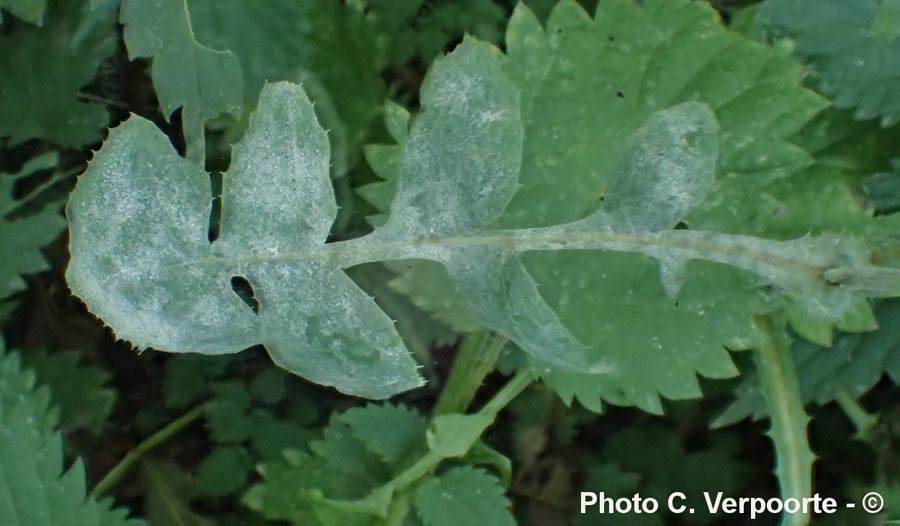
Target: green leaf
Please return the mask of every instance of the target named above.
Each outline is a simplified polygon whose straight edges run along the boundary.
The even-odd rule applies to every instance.
[[[0,83],[0,138],[8,137],[13,145],[34,138],[47,140],[65,147],[79,147],[97,142],[102,138],[101,131],[109,121],[109,115],[101,104],[82,102],[80,90],[94,79],[101,62],[114,52],[116,43],[115,10],[108,5],[93,11],[84,0],[49,0],[46,23],[41,27],[20,23],[8,34],[0,35],[0,77],[16,81]]]
[[[457,0],[435,4],[419,0],[396,2],[389,0],[364,0],[363,5],[368,17],[373,21],[378,33],[380,46],[385,48],[384,53],[389,64],[402,64],[416,58],[428,64],[435,56],[444,51],[449,43],[467,34],[475,36],[482,40],[497,43],[501,40],[505,16],[502,8],[496,3],[477,0]]]
[[[390,478],[391,473],[386,464],[370,451],[362,440],[356,437],[351,426],[344,422],[344,415],[334,414],[323,431],[322,438],[311,443],[308,451],[286,450],[280,462],[272,461],[263,463],[257,468],[264,481],[253,486],[243,497],[243,503],[272,520],[286,520],[294,523],[329,526],[346,524],[352,526],[373,524],[373,516],[342,509],[336,504],[340,499],[349,500],[363,498]],[[379,411],[371,406],[360,411]]]
[[[341,421],[350,426],[354,435],[364,443],[367,449],[389,464],[398,464],[413,457],[426,449],[425,440],[425,433],[428,427],[428,421],[415,410],[403,406],[370,404],[365,407],[349,409],[340,416]]]
[[[900,121],[900,98],[896,94],[900,88],[900,41],[896,37],[900,27],[897,16],[900,5],[894,0],[864,0],[849,2],[838,0],[809,1],[779,0],[768,0],[760,7],[757,22],[766,30],[777,35],[786,35],[794,41],[795,54],[810,64],[822,91],[832,96],[836,106],[840,108],[853,108],[856,119],[879,119],[884,127]]]
[[[685,504],[696,509],[698,513],[691,516],[691,522],[701,524],[715,523],[716,517],[704,511],[703,492],[723,492],[727,495],[745,490],[751,467],[741,462],[740,442],[738,435],[721,432],[711,436],[708,447],[694,450],[687,448],[678,434],[655,424],[647,427],[633,427],[619,432],[612,436],[600,454],[589,464],[586,488],[592,491],[605,491],[609,489],[616,496],[630,496],[638,492],[645,496],[665,500],[674,487],[688,496]]]
[[[642,492],[641,483],[643,478],[641,474],[626,471],[613,461],[597,463],[592,462],[588,467],[584,491],[603,492],[605,496],[615,499],[624,498],[629,498],[638,493]],[[622,526],[657,526],[663,524],[663,519],[660,514],[641,514],[633,513],[616,515],[615,521],[602,522],[603,516],[596,513],[591,509],[584,514],[577,513],[572,516],[573,526],[603,526],[614,524]]]
[[[161,461],[144,461],[141,465],[140,471],[142,480],[146,488],[144,503],[145,513],[152,526],[215,526],[215,522],[194,512],[190,506],[190,502],[194,495],[194,485],[188,474],[174,464]]]
[[[123,0],[120,19],[124,27],[124,39],[131,59],[153,58],[152,77],[163,115],[168,119],[180,107],[184,139],[188,157],[202,164],[205,159],[204,127],[207,120],[225,114],[239,118],[242,110],[243,81],[239,61],[231,52],[214,50],[199,44],[194,37],[186,0],[161,0],[155,3],[139,0]]]
[[[811,201],[819,199],[815,214],[792,214],[791,235],[768,227],[779,219],[775,182],[791,180],[813,162],[809,154],[790,140],[826,102],[799,84],[799,68],[780,52],[728,32],[710,7],[698,2],[615,0],[601,3],[593,19],[572,1],[561,2],[551,15],[546,30],[525,6],[516,8],[507,31],[508,71],[521,90],[525,138],[520,188],[496,225],[507,228],[542,226],[577,220],[605,207],[615,166],[622,166],[630,138],[656,112],[690,99],[707,103],[715,112],[721,128],[716,190],[684,219],[689,227],[782,238],[801,236],[847,202],[835,207],[814,193],[820,183],[805,173]],[[538,364],[544,378],[567,401],[573,398],[598,411],[601,398],[619,404],[634,404],[654,412],[662,411],[658,395],[679,399],[700,396],[697,374],[719,379],[738,373],[724,348],[750,348],[760,340],[751,320],[754,314],[774,307],[752,277],[718,265],[694,262],[684,266],[676,260],[656,262],[639,255],[550,251],[525,255],[523,259],[542,296],[578,340],[588,345],[586,363],[597,365],[595,374],[572,374]],[[464,303],[452,286],[415,267],[397,281],[418,305],[438,312],[441,319],[465,319]],[[390,158],[383,158],[380,165],[390,167]],[[655,208],[645,205],[640,216]]]
[[[244,488],[248,480],[252,466],[248,453],[244,448],[234,446],[216,447],[201,461],[196,482],[196,491],[199,496],[210,497],[221,497],[233,494],[237,491]]]
[[[23,357],[26,364],[33,369],[40,383],[49,387],[52,395],[52,404],[58,407],[60,415],[60,426],[64,431],[83,430],[99,437],[112,411],[116,398],[116,392],[108,386],[110,376],[105,370],[95,366],[81,364],[82,354],[74,351],[48,354],[44,351],[27,353]]]
[[[372,25],[346,3],[327,0],[269,0],[263,10],[252,0],[187,0],[192,24],[198,41],[217,49],[229,50],[239,59],[245,85],[243,95],[247,108],[255,107],[259,93],[266,82],[289,81],[303,84],[306,91],[315,104],[319,119],[328,131],[332,149],[333,174],[340,177],[356,159],[384,95],[384,84],[380,77],[381,65]]]
[[[476,516],[479,525],[490,526],[513,526],[517,523],[509,510],[510,502],[504,495],[504,491],[497,478],[479,469],[468,467],[461,467],[452,469],[437,477],[432,478],[419,486],[415,493],[415,505],[419,516],[427,526],[453,526],[470,523]]]
[[[63,471],[62,445],[59,433],[54,430],[55,417],[49,409],[50,393],[44,389],[35,389],[34,375],[21,369],[18,355],[4,352],[0,341],[0,431],[0,480],[4,489],[0,502],[0,516],[6,526],[141,526],[142,522],[127,519],[125,510],[109,510],[109,503],[87,499],[84,466],[79,459],[67,471]]]
[[[5,248],[0,255],[0,299],[24,289],[26,285],[20,275],[48,270],[49,266],[39,249],[54,239],[65,229],[65,221],[58,211],[57,207],[49,206],[37,211],[29,210],[29,206],[40,193],[40,189],[17,201],[13,194],[16,183],[38,172],[56,168],[58,160],[55,153],[41,155],[31,160],[16,174],[0,174],[0,243]],[[57,180],[51,178],[50,185]]]
[[[240,442],[249,439],[253,429],[249,414],[251,399],[244,385],[239,382],[223,382],[212,387],[215,395],[205,406],[207,427],[215,442]]]
[[[843,392],[856,399],[868,392],[886,373],[896,383],[900,384],[900,304],[895,300],[888,300],[878,305],[875,312],[878,330],[864,334],[838,333],[829,349],[801,339],[795,340],[791,347],[803,402],[823,405],[831,402]],[[754,371],[749,371],[743,377],[742,383],[736,390],[736,399],[714,422],[714,426],[725,426],[749,417],[759,419],[767,417],[769,410],[762,395],[758,374]]]
[[[41,25],[47,5],[47,0],[0,0],[0,8],[4,8],[17,17],[37,25]],[[0,16],[1,21],[3,16]]]

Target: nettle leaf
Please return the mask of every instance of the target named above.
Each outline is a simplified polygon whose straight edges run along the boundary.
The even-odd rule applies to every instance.
[[[0,7],[7,10],[15,16],[23,20],[30,22],[34,24],[41,25],[47,6],[47,0],[0,0]],[[0,20],[2,20],[2,14],[0,14]]]
[[[53,241],[65,228],[65,219],[60,215],[58,207],[48,206],[36,211],[29,210],[29,206],[40,193],[42,189],[58,181],[55,177],[20,200],[15,200],[14,193],[16,183],[41,171],[55,169],[59,160],[55,153],[41,155],[27,162],[17,174],[0,174],[0,243],[5,248],[0,255],[0,300],[8,296],[24,289],[26,285],[20,275],[48,270],[49,266],[40,251],[41,247]]]
[[[210,180],[200,167],[177,156],[165,136],[146,120],[134,116],[114,131],[79,182],[69,201],[71,263],[66,274],[71,289],[124,340],[173,352],[230,353],[261,342],[278,365],[311,380],[359,396],[382,398],[421,384],[414,364],[387,315],[343,273],[342,268],[384,260],[426,259],[441,262],[480,323],[510,338],[531,355],[558,389],[597,394],[594,382],[627,365],[637,374],[645,405],[656,403],[653,381],[686,380],[666,369],[648,377],[645,362],[619,355],[620,363],[611,363],[609,354],[584,352],[600,343],[585,329],[598,327],[591,308],[578,311],[582,341],[573,336],[541,294],[566,307],[583,296],[559,298],[560,287],[573,284],[558,273],[575,259],[597,274],[613,270],[581,259],[594,254],[550,258],[530,267],[548,285],[539,293],[536,281],[518,256],[520,252],[600,249],[616,252],[636,252],[651,258],[621,255],[621,280],[634,286],[634,276],[660,275],[648,287],[672,305],[666,292],[684,297],[685,262],[696,258],[726,265],[701,267],[702,272],[725,276],[712,293],[758,295],[754,273],[811,312],[837,318],[860,296],[897,294],[899,271],[870,265],[868,249],[861,240],[826,237],[783,242],[707,231],[667,230],[704,199],[712,184],[718,149],[717,122],[708,105],[689,101],[650,114],[612,170],[606,204],[565,224],[521,230],[484,230],[499,219],[517,188],[522,144],[519,93],[504,72],[504,59],[497,49],[468,38],[453,54],[436,62],[421,88],[423,110],[416,119],[400,154],[396,193],[388,220],[368,236],[337,243],[324,243],[337,211],[328,176],[328,143],[308,100],[298,86],[276,83],[263,89],[259,107],[224,179],[220,238],[209,244]],[[718,370],[672,355],[656,343],[657,365],[690,374]],[[231,286],[242,279],[252,288],[255,305],[247,305]],[[681,345],[694,334],[675,325],[666,327]],[[639,202],[654,213],[633,218]],[[707,292],[711,281],[686,295]],[[736,372],[725,354],[728,375]],[[560,374],[581,374],[571,382]]]
[[[473,517],[477,517],[478,523],[487,526],[513,526],[517,523],[509,510],[510,502],[504,495],[504,489],[497,478],[480,469],[467,466],[452,469],[423,483],[416,491],[414,501],[418,515],[426,526],[452,526],[471,522]]]
[[[124,0],[121,7],[120,20],[124,27],[124,39],[131,59],[153,58],[152,77],[163,115],[168,119],[180,107],[186,150],[191,158],[202,163],[205,158],[204,126],[207,120],[225,114],[240,118],[243,99],[243,80],[239,61],[232,52],[214,50],[199,44],[194,37],[186,0],[162,0],[156,3],[137,0]]]
[[[10,33],[0,36],[0,78],[16,80],[0,82],[0,138],[8,137],[13,145],[34,138],[44,139],[66,147],[78,147],[96,142],[102,138],[101,131],[109,122],[108,111],[100,104],[82,102],[80,90],[94,79],[101,61],[113,54],[116,44],[115,7],[110,5],[91,10],[87,2],[65,0],[50,0],[47,10],[47,20],[42,27],[19,23]]]
[[[86,499],[84,466],[79,459],[67,471],[63,472],[63,455],[60,434],[54,430],[55,414],[49,410],[50,395],[46,389],[35,389],[34,375],[21,369],[18,354],[5,352],[0,340],[0,430],[0,479],[4,494],[0,498],[0,513],[6,526],[140,526],[143,522],[127,519],[125,510],[109,510],[109,503]]]
[[[836,107],[853,109],[857,119],[879,119],[885,127],[900,121],[900,98],[896,94],[900,88],[900,22],[897,22],[900,5],[893,0],[864,0],[849,2],[838,0],[811,1],[767,0],[760,8],[756,22],[772,34],[789,36],[794,42],[795,52],[802,60],[809,63],[822,91],[833,96]]]

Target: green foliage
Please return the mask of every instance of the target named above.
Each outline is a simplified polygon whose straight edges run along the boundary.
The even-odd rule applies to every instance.
[[[292,372],[350,394],[380,399],[420,384],[415,367],[387,316],[338,269],[385,259],[427,258],[441,262],[481,323],[509,337],[534,358],[549,383],[569,396],[579,390],[577,379],[606,378],[620,367],[607,356],[584,357],[583,344],[574,338],[545,301],[517,253],[536,250],[599,249],[642,253],[660,260],[661,288],[668,301],[681,294],[689,259],[706,259],[756,273],[791,294],[799,311],[827,319],[839,319],[860,295],[893,295],[894,271],[871,266],[867,247],[856,240],[827,238],[784,243],[701,231],[664,234],[709,194],[718,151],[717,123],[706,104],[688,102],[651,114],[626,144],[609,177],[604,206],[583,219],[539,230],[482,232],[481,228],[497,220],[516,188],[522,131],[516,91],[502,71],[503,57],[494,48],[469,40],[434,66],[423,88],[424,112],[416,119],[398,164],[397,191],[388,220],[371,235],[338,244],[323,244],[336,212],[328,175],[328,143],[303,92],[290,84],[274,84],[263,89],[260,105],[225,177],[220,238],[211,245],[204,238],[210,188],[203,169],[177,156],[161,133],[147,121],[134,117],[115,130],[75,189],[69,208],[73,260],[67,274],[70,287],[123,338],[140,347],[221,354],[263,342],[276,363]],[[249,276],[260,312],[227,289],[227,281]],[[749,276],[716,267],[707,271],[733,276],[750,298],[759,295]],[[176,191],[157,207],[133,207],[133,201],[155,202],[160,183]],[[548,286],[542,295],[555,297]]]
[[[373,119],[378,112],[385,89],[378,73],[383,61],[379,55],[373,27],[358,13],[343,3],[326,0],[311,0],[300,2],[289,0],[269,1],[263,10],[253,0],[188,0],[187,4],[197,39],[207,45],[232,52],[239,60],[244,79],[243,90],[247,108],[255,107],[259,93],[266,82],[287,81],[302,83],[307,93],[316,105],[317,116],[329,133],[332,150],[333,174],[342,176],[358,154]]]
[[[102,138],[102,129],[110,122],[107,110],[102,105],[83,101],[80,90],[94,78],[102,61],[112,54],[115,48],[115,9],[107,4],[92,10],[84,0],[49,0],[47,8],[46,20],[41,27],[25,24],[17,24],[10,33],[0,35],[0,78],[16,80],[0,83],[0,139],[7,138],[13,145],[34,138],[39,138],[67,147],[78,147],[95,143]]]
[[[131,58],[153,58],[152,77],[163,115],[168,119],[180,107],[186,148],[190,158],[202,163],[205,158],[204,126],[207,120],[225,114],[240,118],[242,105],[242,76],[239,62],[232,52],[210,49],[197,42],[193,33],[186,0],[167,0],[153,3],[136,0],[123,0],[120,17],[124,30],[124,40]]]
[[[796,54],[810,65],[822,91],[832,97],[836,107],[854,109],[854,116],[859,119],[879,119],[885,127],[900,121],[900,99],[895,95],[900,86],[900,40],[896,38],[900,32],[900,22],[897,22],[900,6],[895,0],[863,0],[852,2],[837,0],[810,1],[766,0],[760,8],[757,21],[762,27],[776,35],[785,35],[793,39]]]
[[[49,354],[43,351],[23,354],[23,359],[26,365],[34,371],[39,382],[50,388],[52,404],[59,409],[60,428],[64,431],[83,430],[99,437],[111,414],[117,395],[108,385],[110,374],[99,367],[80,363],[83,357],[78,351],[71,351]]]
[[[143,462],[141,469],[141,479],[147,489],[144,505],[147,517],[153,526],[177,526],[189,524],[193,526],[215,526],[214,522],[194,512],[190,506],[190,501],[193,496],[189,476],[173,464],[162,462]]]
[[[23,198],[17,200],[14,195],[16,184],[38,172],[55,169],[59,160],[56,154],[44,154],[28,161],[17,174],[0,174],[0,240],[4,248],[0,256],[0,300],[25,288],[25,283],[20,275],[47,270],[49,266],[40,251],[41,247],[49,243],[65,229],[65,221],[55,206],[48,206],[35,210],[35,202],[42,192],[40,187]],[[57,179],[51,179],[46,187],[54,183]]]
[[[829,347],[823,347],[802,339],[795,340],[791,348],[804,403],[827,404],[843,394],[858,398],[868,392],[886,373],[895,383],[900,383],[900,304],[895,300],[889,300],[879,305],[876,310],[876,318],[879,330],[862,334],[854,333],[840,333]],[[741,385],[736,391],[737,398],[732,404],[717,420],[717,425],[728,425],[747,417],[760,418],[767,416],[768,411],[760,390],[758,374],[752,371],[745,374]]]
[[[585,491],[601,491],[613,498],[630,497],[636,493],[658,499],[662,505],[674,488],[688,496],[682,504],[698,510],[688,518],[690,524],[714,524],[719,518],[706,513],[702,495],[703,491],[738,494],[745,489],[745,478],[749,468],[739,461],[739,446],[735,436],[723,432],[706,448],[696,451],[687,450],[678,434],[659,425],[653,425],[641,428],[635,427],[617,433],[611,437],[603,449],[590,460],[584,485]],[[575,525],[599,524],[659,525],[664,523],[666,513],[646,515],[630,514],[616,516],[613,522],[603,522],[604,518],[593,513],[575,516]]]
[[[477,516],[479,524],[487,526],[514,526],[516,522],[508,510],[510,503],[504,495],[504,491],[497,478],[477,468],[463,467],[453,469],[419,486],[415,494],[415,503],[418,514],[424,524],[428,526],[454,526],[467,523]]]
[[[158,0],[0,0],[0,329],[23,353],[0,354],[0,524],[134,524],[95,499],[115,495],[153,525],[447,526],[461,524],[560,526],[567,524],[700,525],[744,523],[746,516],[704,514],[703,491],[741,495],[825,496],[858,503],[869,490],[884,493],[887,511],[874,517],[849,509],[830,517],[782,516],[784,526],[891,523],[897,510],[900,415],[897,410],[900,272],[900,138],[894,92],[900,0],[828,1],[536,0],[514,7],[510,0]],[[697,514],[573,515],[580,490],[627,498],[684,492]],[[84,169],[68,202],[69,263],[58,200],[75,173]],[[110,335],[140,349],[128,354]]]
[[[781,52],[744,39],[724,29],[713,12],[701,4],[684,2],[648,2],[643,8],[629,1],[603,3],[593,19],[572,2],[562,2],[554,11],[545,30],[525,7],[516,9],[507,31],[509,72],[523,93],[526,128],[520,188],[500,219],[499,226],[539,226],[580,218],[602,206],[609,197],[614,166],[620,163],[630,136],[653,111],[689,99],[710,103],[722,127],[716,194],[687,218],[691,227],[781,236],[758,219],[766,216],[757,202],[737,197],[761,190],[779,198],[777,184],[810,163],[810,155],[789,140],[823,105],[822,99],[799,85],[796,66]],[[574,396],[590,408],[600,409],[598,396],[618,404],[636,404],[647,410],[660,411],[658,394],[677,399],[699,396],[696,373],[719,378],[737,373],[722,345],[737,349],[751,347],[758,339],[751,315],[767,308],[752,279],[722,267],[695,263],[686,268],[687,278],[676,299],[667,294],[677,288],[677,279],[668,291],[650,277],[659,272],[654,262],[640,256],[591,253],[529,253],[524,262],[540,286],[541,293],[569,329],[588,346],[589,362],[605,364],[600,373],[574,374],[556,370],[544,378],[568,401]],[[441,320],[463,320],[451,283],[422,266],[394,281],[422,307],[437,311]],[[824,210],[801,217],[806,229],[825,216]],[[389,152],[380,152],[380,166],[390,166]],[[767,99],[764,112],[755,101]]]
[[[29,22],[40,25],[47,7],[47,0],[1,0],[0,7],[7,10],[14,15]]]
[[[50,397],[47,389],[36,389],[34,375],[22,370],[18,354],[4,352],[0,345],[0,430],[0,480],[4,481],[4,498],[0,500],[0,516],[6,526],[60,526],[64,525],[105,526],[137,526],[143,523],[126,518],[126,513],[120,510],[109,510],[109,504],[85,498],[85,479],[83,463],[76,461],[67,471],[63,471],[62,447],[59,433],[54,430],[56,417],[49,407]]]

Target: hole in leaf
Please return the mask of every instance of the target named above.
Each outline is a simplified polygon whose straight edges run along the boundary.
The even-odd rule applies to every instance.
[[[218,172],[212,172],[210,176],[212,195],[212,203],[209,221],[208,238],[210,242],[214,242],[219,236],[219,231],[221,216],[222,175]]]
[[[688,230],[689,226],[684,221],[680,221],[682,222],[677,223],[674,228],[676,230]]]
[[[621,99],[624,99],[625,97],[624,93],[621,91],[616,91],[616,96]]]
[[[231,285],[234,292],[248,307],[252,309],[254,313],[258,314],[259,310],[259,303],[255,297],[254,291],[250,283],[246,278],[240,276],[236,276],[231,278]]]

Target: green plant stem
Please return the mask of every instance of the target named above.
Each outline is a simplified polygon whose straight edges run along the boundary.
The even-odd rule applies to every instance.
[[[534,380],[534,376],[530,369],[526,367],[522,367],[491,399],[477,413],[495,418],[499,413],[531,384]]]
[[[867,412],[861,404],[845,390],[841,390],[835,395],[835,400],[844,412],[856,429],[856,433],[855,438],[866,442],[871,432],[879,422],[879,416]]]
[[[387,518],[392,511],[391,506],[392,496],[398,495],[423,477],[433,472],[442,461],[448,458],[434,451],[430,450],[412,465],[385,484],[370,492],[368,496],[362,499],[354,501],[344,501],[327,499],[317,490],[312,496],[320,501],[342,509]],[[522,368],[476,414],[486,416],[494,420],[499,413],[503,409],[534,381],[534,374],[527,368]]]
[[[132,450],[111,470],[101,480],[90,492],[90,497],[95,499],[101,497],[118,484],[145,455],[200,418],[204,413],[204,406],[200,405],[170,423],[140,443]]]
[[[753,353],[764,397],[768,408],[771,422],[769,435],[774,444],[776,460],[775,473],[779,483],[782,499],[793,498],[801,499],[812,495],[812,470],[815,457],[810,449],[807,428],[809,418],[805,411],[793,360],[783,326],[777,328],[769,316],[758,316],[755,323],[764,337],[762,345]],[[786,514],[782,518],[781,526],[807,526],[811,516],[802,513]]]
[[[489,331],[479,331],[467,335],[461,343],[446,384],[436,405],[434,411],[435,415],[465,412],[485,378],[493,369],[507,338]]]

